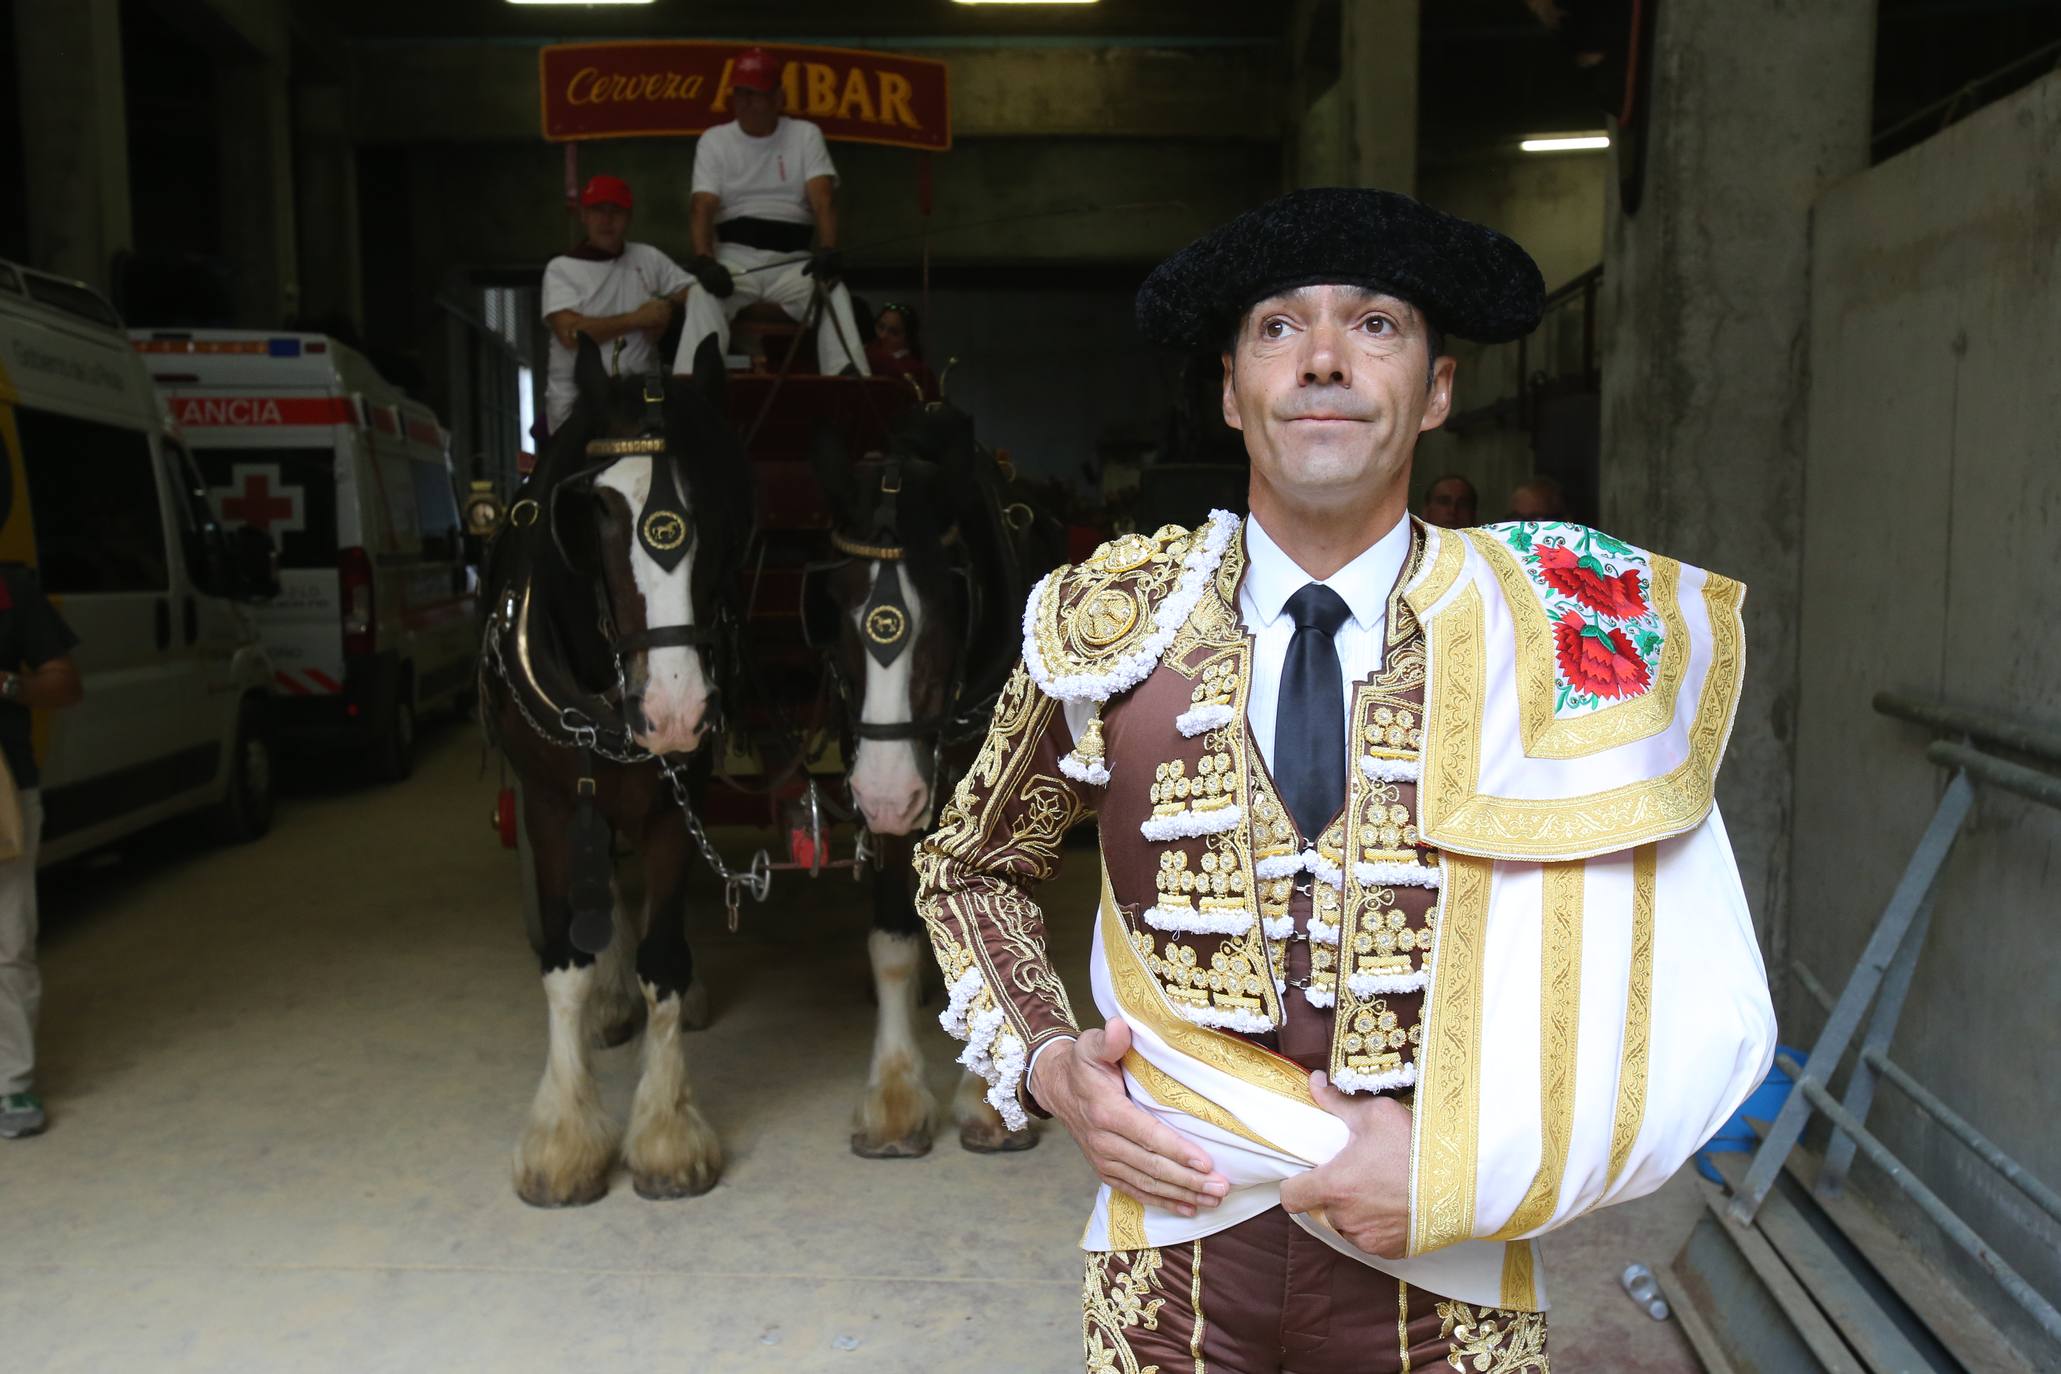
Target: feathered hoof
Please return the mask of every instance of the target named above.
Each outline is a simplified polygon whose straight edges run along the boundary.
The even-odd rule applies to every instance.
[[[850,1147],[853,1153],[861,1158],[876,1159],[918,1158],[928,1154],[933,1146],[933,1137],[929,1128],[897,1139],[880,1140],[869,1138],[864,1131],[854,1131],[850,1138]]]
[[[697,1108],[690,1105],[677,1113],[654,1119],[633,1133],[625,1158],[636,1194],[649,1200],[672,1200],[698,1196],[709,1191],[720,1179],[724,1162],[721,1147],[714,1132]]]
[[[596,1179],[574,1180],[553,1180],[541,1174],[526,1173],[516,1176],[515,1189],[520,1200],[533,1207],[544,1209],[560,1209],[589,1205],[602,1199],[608,1191],[608,1180],[605,1174]]]
[[[523,1202],[541,1208],[559,1208],[588,1205],[606,1196],[616,1153],[617,1135],[610,1120],[590,1104],[576,1104],[569,1111],[532,1120],[524,1132],[515,1152],[513,1179],[516,1192]]]
[[[962,1147],[971,1152],[988,1154],[1020,1152],[1034,1148],[1039,1143],[1040,1135],[1035,1125],[1018,1130],[1010,1130],[1003,1126],[998,1117],[992,1121],[971,1120],[960,1123],[960,1140]]]
[[[712,1189],[720,1177],[720,1167],[714,1167],[685,1176],[632,1174],[633,1191],[641,1198],[653,1201],[670,1201],[700,1196]]]
[[[920,1157],[931,1150],[937,1117],[937,1101],[922,1079],[919,1064],[906,1054],[895,1054],[882,1063],[879,1080],[869,1085],[854,1114],[850,1142],[853,1153],[861,1157],[883,1159]]]

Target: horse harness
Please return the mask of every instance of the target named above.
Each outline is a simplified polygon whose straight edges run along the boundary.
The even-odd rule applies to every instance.
[[[960,700],[966,688],[967,654],[956,655],[942,713],[898,722],[873,722],[863,719],[862,698],[839,659],[835,619],[839,614],[822,583],[831,573],[857,560],[879,564],[871,590],[858,618],[865,652],[884,669],[913,648],[913,621],[900,571],[909,551],[900,541],[897,506],[904,475],[902,458],[889,457],[882,468],[871,543],[833,529],[829,541],[841,557],[810,564],[804,571],[804,639],[821,659],[843,705],[854,736],[859,740],[933,742],[933,774],[945,745],[960,743],[985,731],[994,696],[970,703]],[[960,642],[969,645],[982,614],[982,591],[955,524],[939,536],[939,546],[954,553],[948,572],[961,584],[965,612]]]
[[[724,865],[690,804],[684,762],[656,755],[637,742],[628,719],[627,660],[631,654],[666,647],[688,647],[704,655],[713,681],[716,652],[732,630],[727,606],[719,603],[714,623],[653,626],[624,635],[615,632],[612,604],[602,610],[596,627],[609,649],[616,677],[613,687],[598,695],[582,687],[547,654],[537,653],[530,625],[531,577],[505,588],[486,625],[483,657],[508,688],[521,716],[536,735],[553,745],[577,750],[580,758],[571,841],[572,944],[598,956],[613,935],[611,832],[595,806],[597,758],[628,766],[656,761],[705,859],[725,883],[731,929],[736,929],[740,888],[763,902],[770,876],[758,861],[741,874]],[[637,436],[589,440],[584,449],[585,462],[567,472],[540,472],[531,478],[537,494],[519,496],[510,509],[508,530],[535,544],[541,522],[565,567],[586,572],[568,548],[561,525],[561,502],[622,458],[643,455],[651,458],[651,482],[636,522],[636,538],[646,554],[666,572],[673,572],[690,552],[691,527],[676,465],[685,458],[671,449],[665,435],[665,379],[654,371],[643,378],[644,411]]]

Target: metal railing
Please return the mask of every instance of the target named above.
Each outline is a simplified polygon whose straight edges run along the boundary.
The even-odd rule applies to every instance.
[[[1977,781],[2061,810],[2061,777],[1984,752],[1977,741],[2061,767],[2061,734],[1985,712],[1884,692],[1873,698],[1876,711],[1960,737],[1935,740],[1925,751],[1931,760],[1953,774],[1843,991],[1835,1001],[1801,963],[1792,965],[1805,989],[1827,1009],[1826,1021],[1805,1064],[1781,1055],[1779,1062],[1795,1078],[1795,1088],[1772,1124],[1728,1208],[1734,1221],[1751,1224],[1815,1109],[1834,1127],[1815,1188],[1829,1197],[1840,1191],[1857,1152],[1864,1155],[1963,1251],[1976,1261],[2049,1337],[2061,1342],[2061,1314],[1865,1126],[1877,1082],[1886,1080],[2048,1215],[2061,1222],[2061,1197],[1887,1056],[1932,915],[1939,875],[1972,807]],[[1831,1092],[1832,1078],[1867,1016],[1867,1023],[1842,1099]]]

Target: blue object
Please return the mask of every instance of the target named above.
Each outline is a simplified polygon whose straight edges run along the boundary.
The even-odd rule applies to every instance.
[[[1748,1123],[1749,1118],[1771,1123],[1776,1118],[1791,1092],[1794,1080],[1777,1062],[1741,1106],[1694,1156],[1699,1174],[1712,1183],[1722,1185],[1723,1180],[1709,1157],[1719,1153],[1751,1153],[1759,1147],[1760,1136]],[[1808,1062],[1806,1052],[1793,1047],[1777,1044],[1777,1060],[1785,1055],[1800,1064]]]
[[[267,353],[272,357],[295,358],[302,356],[301,340],[294,338],[272,338],[267,341]]]

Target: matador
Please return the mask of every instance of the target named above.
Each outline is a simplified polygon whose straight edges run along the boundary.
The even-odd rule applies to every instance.
[[[1591,1210],[1654,1191],[1736,1110],[1770,1065],[1775,1023],[1746,901],[1712,790],[1743,680],[1742,584],[1573,523],[1527,522],[1445,531],[1410,518],[1406,503],[1417,438],[1447,417],[1455,363],[1443,340],[1512,341],[1537,326],[1544,296],[1537,266],[1511,239],[1387,191],[1315,188],[1273,200],[1201,238],[1152,272],[1136,305],[1147,338],[1221,359],[1224,422],[1241,432],[1250,461],[1249,512],[1120,536],[1040,582],[1024,611],[1022,654],[978,758],[918,856],[919,903],[950,989],[944,1021],[1006,1120],[1058,1116],[1103,1180],[1086,1227],[1083,1331],[1087,1369],[1270,1372],[1548,1369],[1539,1237]],[[1063,834],[1092,812],[1098,817],[1101,883],[1093,921],[1090,978],[1101,1024],[1082,1029],[1048,955],[1036,887],[1056,869]]]

